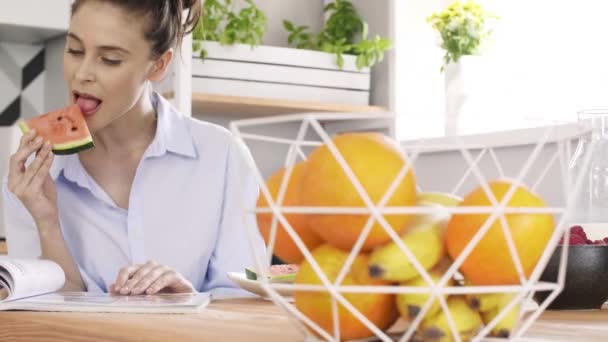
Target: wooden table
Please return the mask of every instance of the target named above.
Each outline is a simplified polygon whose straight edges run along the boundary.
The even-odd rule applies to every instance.
[[[79,341],[83,342],[100,341],[268,341],[302,341],[303,337],[298,332],[286,316],[282,315],[281,310],[270,302],[260,299],[231,299],[212,302],[205,312],[195,315],[131,315],[125,314],[14,312],[0,312],[0,341],[6,342],[19,341]],[[608,341],[608,309],[602,311],[546,312],[542,317],[528,332],[526,341]]]

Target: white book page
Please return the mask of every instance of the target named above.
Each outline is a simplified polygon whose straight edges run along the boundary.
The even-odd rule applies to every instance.
[[[0,257],[0,269],[10,274],[10,279],[7,280],[7,285],[11,287],[9,296],[5,300],[12,300],[29,297],[56,291],[62,288],[65,282],[65,274],[59,265],[49,260],[33,259],[14,259],[6,257]]]

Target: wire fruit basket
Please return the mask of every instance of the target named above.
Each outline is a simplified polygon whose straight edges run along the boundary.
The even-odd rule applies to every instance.
[[[499,147],[486,147],[469,143],[462,137],[445,138],[440,144],[429,141],[399,143],[386,136],[388,143],[396,147],[403,162],[382,189],[382,196],[373,199],[368,188],[361,181],[361,171],[343,155],[344,150],[337,145],[336,134],[329,133],[327,123],[335,122],[356,124],[365,120],[393,120],[390,114],[356,114],[309,113],[233,121],[230,128],[237,140],[252,152],[246,159],[257,180],[265,205],[243,206],[250,215],[266,215],[271,218],[266,250],[260,250],[256,244],[258,227],[248,227],[247,234],[252,243],[260,283],[270,299],[286,313],[305,339],[334,341],[353,340],[409,341],[414,340],[449,341],[511,340],[521,338],[564,287],[569,235],[569,217],[583,177],[573,178],[568,171],[572,138],[559,138],[554,126],[547,126],[524,160],[507,165],[501,162]],[[329,153],[358,196],[360,206],[326,205],[303,205],[284,202],[290,180],[298,163],[306,163],[313,153],[322,148]],[[457,231],[453,218],[483,218],[455,254],[445,252],[430,265],[421,257],[426,249],[408,242],[404,237],[412,233],[395,230],[390,218],[395,216],[415,218],[443,217],[442,239],[450,239],[450,229]],[[417,195],[443,192],[445,198],[460,198],[460,203],[429,205],[418,201],[404,205],[391,205],[391,200],[411,174],[425,176],[425,161],[448,147],[458,157],[463,167],[449,166],[449,173],[456,182],[448,189],[435,189],[435,173],[423,184],[414,184]],[[354,216],[365,218],[355,239],[346,245],[324,244],[311,249],[291,223],[294,215],[305,217],[332,217],[340,222]],[[515,281],[483,281],[484,273],[471,282],[467,273],[467,263],[482,245],[499,235],[505,250],[496,249],[497,256],[511,260]],[[300,272],[293,283],[273,282],[267,274],[280,231],[288,236],[301,255]],[[372,277],[381,273],[369,263],[375,251],[389,244],[399,252],[388,259],[410,268],[417,275],[404,281],[371,281]],[[551,217],[551,227],[534,258],[527,254],[513,228],[522,218]],[[558,194],[559,200],[542,205],[514,205],[524,191],[534,197],[543,186]],[[562,237],[565,245],[561,250],[559,275],[556,282],[541,282],[540,277]],[[269,190],[267,174],[279,168],[284,172],[278,189]],[[369,248],[366,244],[374,230],[380,229],[389,240]],[[474,190],[488,201],[482,205],[461,205],[473,194]],[[399,300],[406,301],[415,297],[418,305],[414,311],[411,306],[398,307]],[[533,300],[535,292],[551,292],[545,300],[536,304]],[[509,180],[500,195],[495,190],[496,180]],[[559,189],[553,189],[549,175],[559,178]],[[322,177],[323,171],[309,169],[305,172],[316,172],[312,178]],[[270,160],[276,164],[276,168],[260,166]],[[482,312],[485,304],[494,304],[491,311]],[[590,157],[586,156],[582,167],[589,167]],[[368,165],[363,168],[382,170],[380,166]],[[323,260],[319,255],[331,255],[332,261]],[[304,281],[306,272],[316,281]],[[327,270],[328,263],[334,268],[331,274]],[[336,187],[345,186],[336,180]],[[377,177],[387,177],[378,171]],[[285,152],[280,157],[275,151]],[[333,190],[340,194],[341,187]],[[482,262],[480,268],[488,267]]]

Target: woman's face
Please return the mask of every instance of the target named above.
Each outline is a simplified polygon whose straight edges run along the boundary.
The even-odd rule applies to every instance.
[[[72,16],[64,56],[64,75],[72,103],[78,104],[86,118],[90,131],[95,132],[106,127],[116,119],[133,109],[145,89],[146,82],[155,63],[151,60],[150,43],[144,39],[144,19],[140,16],[129,15],[126,11],[107,2],[90,0],[84,2]]]

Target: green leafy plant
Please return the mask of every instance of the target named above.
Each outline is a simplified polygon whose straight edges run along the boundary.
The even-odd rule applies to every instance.
[[[356,64],[358,69],[370,67],[383,60],[385,52],[392,47],[392,41],[376,36],[372,39],[368,39],[368,25],[362,19],[353,4],[346,0],[337,0],[325,6],[324,11],[328,16],[322,31],[316,34],[311,33],[308,26],[297,26],[291,22],[284,19],[283,23],[284,27],[289,33],[288,40],[289,45],[301,49],[316,50],[336,54],[337,58],[336,62],[339,68],[344,68],[344,54],[357,55]]]
[[[445,66],[452,62],[458,62],[462,55],[480,55],[484,41],[491,36],[492,30],[487,25],[489,20],[499,18],[486,11],[478,4],[471,0],[464,2],[456,1],[449,5],[446,9],[427,18],[427,22],[436,30],[439,32],[441,39],[441,46],[446,52],[444,56],[444,64],[441,69],[443,71]]]
[[[265,15],[256,5],[252,0],[243,0],[249,5],[237,12],[236,12],[233,0],[205,0],[203,6],[203,11],[201,19],[193,32],[193,51],[198,53],[199,49],[201,58],[205,59],[207,56],[207,52],[202,46],[201,41],[216,41],[223,45],[232,45],[238,43],[254,46],[262,44],[266,27],[267,19]]]

